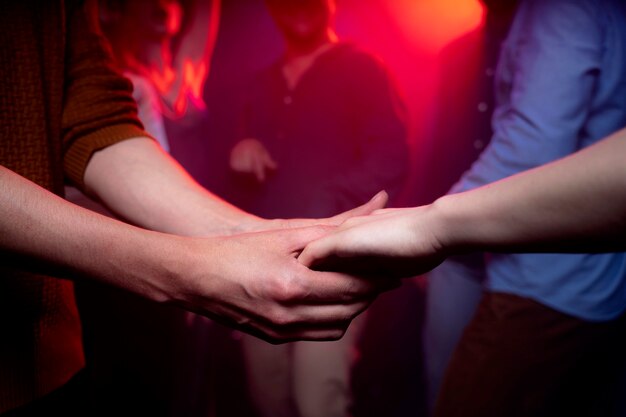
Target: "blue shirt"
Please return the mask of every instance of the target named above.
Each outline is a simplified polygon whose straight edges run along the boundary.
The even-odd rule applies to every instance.
[[[502,52],[496,75],[496,106],[492,122],[494,133],[491,143],[453,188],[453,192],[468,190],[563,157],[593,143],[626,125],[626,17],[624,3],[618,0],[522,0]],[[603,254],[491,254],[487,267],[487,286],[489,290],[516,294],[533,299],[559,311],[588,320],[607,320],[619,316],[626,308],[626,253],[610,253]]]

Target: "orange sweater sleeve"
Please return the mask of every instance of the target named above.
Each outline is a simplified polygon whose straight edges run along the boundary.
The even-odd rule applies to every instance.
[[[108,146],[123,140],[136,137],[149,137],[138,118],[136,104],[132,97],[132,83],[115,70],[109,46],[98,28],[95,2],[88,0],[72,9],[68,4],[68,20],[65,89],[62,123],[64,169],[65,175],[71,182],[82,188],[84,172],[93,153]]]

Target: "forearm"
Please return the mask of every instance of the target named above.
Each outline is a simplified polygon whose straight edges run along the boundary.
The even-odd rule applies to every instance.
[[[4,168],[0,167],[0,217],[0,246],[5,266],[10,265],[15,268],[42,270],[48,274],[75,279],[89,278],[117,286],[157,301],[166,301],[171,298],[165,288],[179,259],[186,256],[182,244],[183,238],[171,237],[137,228],[99,215],[71,204]]]
[[[134,224],[153,230],[189,236],[204,236],[220,234],[231,234],[237,231],[246,230],[248,224],[255,222],[256,218],[223,201],[200,186],[168,155],[161,150],[153,141],[145,138],[138,138],[122,142],[95,153],[92,157],[85,173],[85,183],[89,192],[104,202],[111,210]]]
[[[626,248],[624,236],[626,229],[626,131],[620,131],[607,139],[587,149],[564,159],[469,192],[443,197],[434,204],[430,211],[437,229],[436,233],[443,246],[454,252],[466,250],[512,251],[618,251]]]
[[[210,60],[218,31],[220,18],[221,0],[195,0],[189,3],[188,18],[188,26],[185,32],[182,40],[182,44],[179,48],[178,53],[177,60],[182,62],[185,58],[193,60],[196,63],[204,62],[208,63]]]

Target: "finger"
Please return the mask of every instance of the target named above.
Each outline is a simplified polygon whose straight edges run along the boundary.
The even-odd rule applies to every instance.
[[[339,304],[316,306],[289,306],[285,308],[287,315],[293,319],[285,320],[272,320],[265,317],[260,317],[253,324],[257,331],[261,332],[264,339],[274,343],[280,343],[297,340],[336,340],[342,337],[352,320],[368,308],[374,298],[348,305]]]
[[[335,340],[341,337],[353,319],[364,311],[372,302],[373,298],[366,301],[362,301],[347,305],[336,304],[332,305],[319,305],[309,306],[305,305],[285,306],[278,304],[273,304],[269,308],[257,309],[250,311],[231,305],[219,314],[211,314],[211,318],[228,326],[237,328],[241,330],[273,343],[280,343],[297,340]]]
[[[264,182],[266,177],[265,172],[265,170],[263,162],[259,157],[255,158],[253,163],[254,165],[254,171],[256,178],[260,183]]]
[[[238,172],[240,171],[240,165],[239,158],[237,154],[233,152],[230,157],[229,164],[231,170]]]
[[[300,263],[309,268],[314,266],[319,263],[319,261],[337,254],[335,253],[336,247],[336,242],[338,241],[337,234],[325,236],[313,241],[307,245],[297,258]]]
[[[312,242],[323,237],[336,230],[336,226],[319,225],[309,226],[310,227],[294,228],[277,231],[275,237],[286,246],[287,251],[292,252],[296,251],[300,252],[303,248]]]
[[[372,296],[367,298],[349,303],[307,304],[302,301],[298,302],[277,304],[272,308],[266,308],[262,315],[257,317],[259,323],[263,323],[268,326],[281,330],[298,329],[315,329],[335,327],[349,322],[368,308],[376,297]]]
[[[332,272],[313,271],[302,266],[303,271],[299,271],[298,279],[300,280],[298,285],[289,296],[283,298],[283,302],[293,304],[297,302],[313,305],[328,304],[336,303],[349,304],[370,299],[381,293],[397,287],[398,283],[395,279],[369,279],[344,273]]]
[[[312,329],[310,327],[294,328],[284,329],[286,328],[277,329],[269,327],[252,327],[242,328],[242,330],[267,342],[273,344],[281,344],[299,341],[335,341],[341,339],[344,335],[349,325],[349,323],[338,325],[328,326]]]
[[[240,144],[235,145],[232,149],[230,153],[230,158],[229,160],[231,169],[238,172],[245,172],[247,164],[248,164],[247,159],[248,159],[246,153],[242,151]]]
[[[385,208],[381,209],[378,209],[373,211],[372,214],[379,215],[388,214],[406,210],[406,208]]]
[[[350,230],[342,231],[341,230],[309,243],[296,259],[302,264],[317,271],[331,271],[364,277],[369,279],[376,278],[398,278],[414,276],[416,271],[424,272],[425,264],[416,261],[410,257],[396,256],[385,256],[379,253],[374,249],[368,248],[362,244],[358,245],[351,241],[354,237]]]
[[[204,312],[206,316],[219,323],[234,328],[252,335],[273,344],[277,344],[301,340],[318,341],[327,341],[340,339],[344,334],[351,321],[349,320],[341,321],[336,319],[322,323],[317,322],[313,323],[301,321],[300,322],[287,325],[278,324],[270,321],[265,318],[248,312],[244,312],[237,310],[236,312],[230,311],[226,314],[215,314],[211,312]]]
[[[438,265],[442,261],[437,259],[416,260],[410,257],[404,256],[398,256],[394,257],[375,254],[355,254],[348,256],[338,256],[330,255],[322,259],[316,260],[314,265],[311,268],[317,271],[334,271],[340,273],[356,275],[373,280],[395,280],[420,275],[431,270]]]
[[[276,170],[278,167],[277,163],[276,163],[268,152],[264,152],[264,163],[266,168],[272,170]]]
[[[369,279],[395,279],[411,277],[423,274],[433,269],[443,261],[444,257],[426,257],[421,259],[408,255],[387,255],[362,247],[350,250],[345,237],[340,237],[341,232],[317,240],[306,246],[297,259],[302,264],[317,271],[330,271],[359,276]]]
[[[387,204],[388,200],[388,194],[383,190],[378,193],[371,199],[366,203],[360,206],[353,209],[340,214],[332,218],[333,223],[339,224],[347,219],[351,217],[368,215],[369,214],[376,210],[381,209]]]

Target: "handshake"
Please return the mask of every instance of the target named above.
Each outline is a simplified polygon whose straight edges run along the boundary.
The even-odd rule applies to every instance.
[[[415,229],[404,222],[411,217],[403,214],[408,210],[380,210],[387,202],[387,193],[381,192],[366,204],[350,211],[328,219],[259,220],[242,228],[248,233],[222,237],[203,239],[186,239],[192,242],[190,254],[195,254],[185,266],[199,264],[185,274],[183,291],[168,291],[184,308],[195,311],[269,341],[277,343],[296,340],[333,340],[342,337],[352,319],[365,310],[380,293],[398,287],[401,277],[413,276],[431,269],[443,260],[431,242],[424,242],[420,250],[431,254],[416,261],[414,248]],[[211,265],[202,268],[203,262],[210,259]]]
[[[33,269],[61,277],[77,279],[93,279],[131,291],[158,302],[173,303],[274,342],[297,340],[333,340],[341,337],[353,318],[366,309],[380,293],[399,286],[401,278],[428,272],[450,255],[467,251],[544,252],[577,252],[624,251],[626,230],[623,160],[626,133],[622,131],[568,158],[519,174],[471,191],[445,196],[427,206],[399,209],[383,209],[388,199],[384,191],[362,206],[329,219],[262,220],[217,200],[174,169],[169,169],[177,198],[164,199],[150,184],[167,185],[167,172],[157,181],[142,183],[138,178],[147,178],[140,169],[133,180],[121,181],[109,174],[124,170],[109,169],[111,158],[125,160],[118,155],[123,150],[154,146],[150,140],[131,140],[94,155],[85,179],[97,196],[137,227],[100,216],[66,202],[0,166],[0,181],[5,190],[0,195],[3,219],[0,247],[7,268]],[[149,152],[137,166],[145,168],[161,155]],[[167,163],[151,170],[164,173]],[[135,159],[143,153],[131,152]],[[197,228],[205,222],[207,229]]]
[[[149,140],[137,139],[118,144],[93,156],[84,179],[97,196],[141,228],[135,228],[62,204],[0,167],[0,179],[22,192],[2,193],[9,221],[0,235],[0,246],[23,257],[37,258],[76,278],[89,277],[130,290],[155,301],[173,303],[274,342],[297,340],[328,340],[340,338],[352,320],[382,292],[399,286],[401,278],[428,272],[450,255],[467,251],[544,252],[622,251],[626,249],[626,200],[623,156],[626,149],[626,130],[561,160],[463,193],[447,195],[427,206],[399,209],[384,209],[388,196],[381,192],[365,205],[328,219],[263,220],[223,203],[166,163],[166,158]],[[33,227],[32,218],[50,219],[37,235],[22,232]],[[144,170],[159,174],[159,181],[145,180]],[[126,166],[142,166],[130,180]],[[48,201],[43,212],[29,201]],[[111,177],[111,173],[124,172],[124,178]],[[170,194],[160,191],[169,184]],[[176,195],[165,200],[161,195]]]

